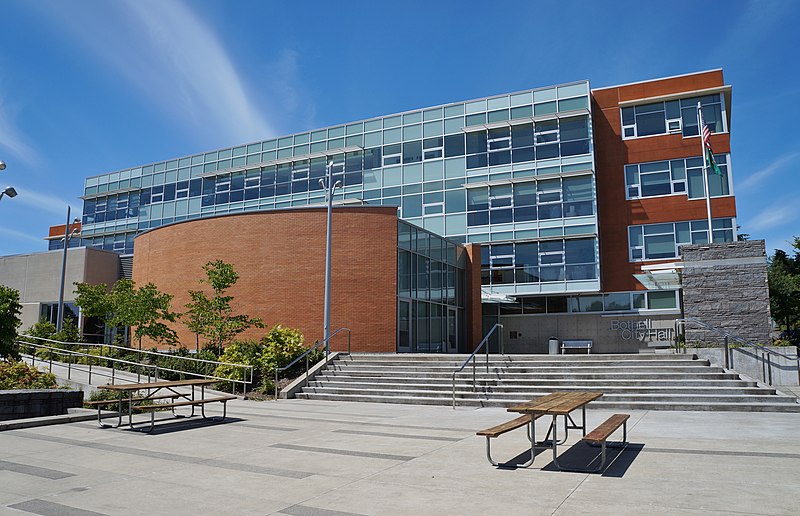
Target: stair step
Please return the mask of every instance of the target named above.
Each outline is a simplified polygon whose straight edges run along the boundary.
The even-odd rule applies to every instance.
[[[800,404],[772,403],[714,403],[682,402],[677,403],[633,402],[622,403],[593,401],[589,407],[593,409],[661,410],[686,411],[730,411],[753,412],[789,412],[796,413],[800,412]],[[384,403],[424,405],[447,405],[451,404],[452,399],[422,398],[410,396],[335,395],[320,393],[313,394],[305,393],[299,393],[297,398],[317,400],[346,401]],[[457,406],[507,407],[515,403],[519,403],[526,400],[503,401],[499,400],[457,400]]]
[[[775,389],[764,387],[692,355],[657,354],[641,355],[490,355],[488,368],[478,355],[474,369],[469,363],[455,378],[455,396],[458,404],[468,406],[508,406],[556,391],[587,390],[603,391],[604,396],[590,405],[595,408],[657,410],[723,410],[800,412],[800,406],[795,398],[778,394]],[[453,371],[464,363],[468,355],[422,355],[353,354],[342,355],[313,379],[297,396],[305,399],[449,405],[453,398]]]

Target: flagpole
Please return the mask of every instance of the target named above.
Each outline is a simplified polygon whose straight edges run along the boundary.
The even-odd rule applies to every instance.
[[[697,107],[698,129],[701,145],[701,155],[703,162],[702,172],[706,201],[709,242],[713,244],[713,236],[712,219],[710,193],[707,171],[706,147],[704,142],[703,133],[704,121],[702,115],[701,104],[698,100]]]

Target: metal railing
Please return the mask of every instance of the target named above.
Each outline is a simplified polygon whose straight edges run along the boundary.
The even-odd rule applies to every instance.
[[[347,343],[348,354],[351,354],[351,339],[352,331],[348,328],[342,327],[333,332],[325,339],[316,343],[316,344],[286,366],[275,369],[275,383],[274,385],[275,393],[274,397],[277,402],[278,398],[278,373],[287,370],[304,358],[306,359],[305,382],[305,386],[308,387],[309,377],[309,356],[311,352],[317,349],[324,344],[325,346],[325,356],[324,360],[327,364],[330,352],[330,339],[342,331],[347,331],[348,345]]]
[[[452,408],[456,409],[456,374],[462,371],[471,360],[472,362],[472,382],[473,392],[476,392],[476,355],[485,345],[485,359],[486,373],[489,374],[489,350],[488,341],[491,336],[498,327],[503,328],[503,324],[496,323],[489,331],[472,353],[463,363],[460,367],[454,370],[452,374]],[[498,332],[500,354],[504,354],[502,332]]]
[[[148,383],[152,379],[159,380],[159,372],[167,372],[216,380],[231,383],[231,392],[236,393],[236,384],[242,384],[242,394],[253,381],[253,366],[194,358],[112,345],[87,343],[71,343],[30,336],[24,338],[57,344],[56,346],[20,340],[16,341],[22,351],[26,348],[33,348],[32,353],[25,353],[35,366],[36,360],[49,362],[49,371],[52,372],[54,356],[62,358],[61,362],[66,362],[67,378],[71,380],[72,370],[87,372],[90,386],[93,375],[110,378],[113,385],[117,379],[117,370],[137,374],[137,383],[141,382],[143,371],[147,373]],[[216,366],[222,365],[242,370],[241,379],[220,377],[204,373],[170,368],[156,363],[142,363],[142,355],[188,362],[210,364]],[[112,350],[119,350],[127,354],[137,354],[137,362],[107,355]],[[36,350],[46,350],[47,358],[43,359],[36,354]],[[95,367],[108,367],[110,363],[111,374]],[[93,348],[100,351],[99,355],[89,351]],[[86,364],[78,363],[81,357],[85,358]],[[57,359],[55,364],[63,366]],[[72,349],[58,346],[70,346]],[[77,351],[83,348],[86,351]],[[85,364],[86,368],[79,367]]]
[[[767,347],[747,340],[733,333],[706,323],[696,318],[684,318],[675,320],[675,349],[676,353],[681,353],[679,335],[683,337],[683,353],[686,354],[686,342],[685,333],[687,324],[694,325],[722,336],[724,341],[724,360],[726,369],[732,369],[730,356],[731,354],[730,341],[737,342],[747,347],[751,347],[761,352],[762,370],[763,376],[769,385],[772,385],[772,360],[768,357],[773,356],[778,356],[789,362],[794,361],[797,369],[798,377],[798,384],[800,384],[800,353],[794,356],[788,355]]]

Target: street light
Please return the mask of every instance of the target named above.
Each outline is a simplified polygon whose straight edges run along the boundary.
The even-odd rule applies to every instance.
[[[0,160],[0,171],[4,170],[6,167],[6,165],[4,161]]]
[[[63,250],[59,296],[57,314],[56,328],[59,333],[63,327],[63,318],[65,277],[67,258],[67,253],[69,245],[69,240],[79,231],[77,226],[80,222],[80,219],[76,217],[70,225],[71,207],[68,205],[67,214],[67,222],[65,226],[64,246]]]
[[[332,215],[333,193],[336,188],[340,188],[342,185],[341,181],[332,182],[332,175],[333,161],[329,161],[326,167],[326,179],[319,179],[319,184],[326,190],[327,210],[326,254],[325,277],[324,306],[324,342],[326,342],[326,353],[330,348],[330,344],[329,340],[330,334],[330,305],[331,301],[330,297],[331,287],[331,244],[332,222]]]
[[[17,196],[17,192],[14,187],[10,186],[8,186],[1,192],[0,193],[0,198],[1,200],[4,195],[9,197],[10,198]]]

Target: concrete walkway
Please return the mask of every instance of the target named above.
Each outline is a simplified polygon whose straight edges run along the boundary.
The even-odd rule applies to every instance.
[[[512,417],[501,408],[451,410],[445,407],[287,400],[268,402],[234,400],[228,405],[229,422],[218,424],[194,420],[165,420],[152,435],[121,429],[100,429],[91,422],[0,432],[0,514],[143,514],[273,514],[323,516],[347,515],[538,514],[796,514],[800,492],[800,442],[796,439],[799,414],[679,412],[633,412],[628,430],[631,444],[602,476],[554,471],[549,453],[540,453],[531,469],[494,468],[485,459],[484,440],[474,432]],[[525,461],[527,440],[522,428],[498,438],[492,447],[496,457]],[[560,450],[562,462],[576,464],[596,451],[572,439]],[[597,424],[610,414],[606,411],[588,410],[589,425]]]

